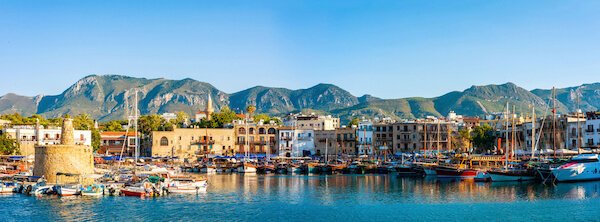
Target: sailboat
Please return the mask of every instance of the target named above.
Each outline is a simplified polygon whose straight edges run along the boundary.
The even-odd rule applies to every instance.
[[[249,130],[248,125],[248,115],[246,115],[246,119],[245,122],[246,126],[245,149],[245,155],[244,160],[240,166],[238,168],[238,173],[256,173],[257,171],[257,166],[251,163],[250,164],[249,153],[249,147],[250,149],[249,143],[249,139],[248,134]]]
[[[535,180],[535,173],[533,170],[521,167],[509,166],[509,157],[508,152],[509,148],[508,141],[508,130],[509,120],[508,116],[509,112],[507,102],[507,107],[506,111],[507,115],[506,122],[506,132],[505,136],[506,140],[505,145],[505,163],[504,168],[500,169],[493,169],[488,172],[491,182],[517,181]],[[513,152],[512,155],[514,155],[514,142],[516,138],[514,134],[515,128],[515,117],[513,117],[512,124],[512,132],[513,130],[512,139],[513,143],[512,148]],[[533,109],[533,125],[532,127],[534,133],[535,130],[535,109]],[[532,134],[533,139],[532,144],[532,153],[535,145],[535,133]]]

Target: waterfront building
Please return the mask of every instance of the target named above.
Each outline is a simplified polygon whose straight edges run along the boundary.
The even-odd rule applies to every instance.
[[[300,157],[313,155],[316,153],[315,149],[314,130],[310,129],[296,129],[292,127],[280,127],[278,134],[278,139],[277,143],[279,156],[288,157]]]
[[[583,135],[584,133],[584,142],[583,147],[591,148],[596,149],[600,148],[600,111],[595,111],[597,112],[587,112],[586,115],[585,129]]]
[[[208,95],[207,104],[205,110],[198,111],[195,115],[194,120],[196,122],[200,122],[202,119],[211,120],[211,116],[214,111],[212,99],[209,93]]]
[[[357,135],[356,136],[358,140],[357,142],[358,150],[358,155],[373,155],[374,153],[373,140],[373,123],[369,120],[361,120],[363,121],[359,122],[358,127],[356,131]]]
[[[342,157],[348,158],[349,157],[357,157],[358,155],[356,139],[357,132],[355,127],[344,127],[335,129],[336,138],[337,146],[337,154]]]
[[[35,154],[35,145],[49,145],[60,144],[62,131],[61,127],[50,127],[46,128],[38,124],[36,125],[19,125],[3,129],[2,132],[15,139],[20,146],[20,154],[26,156]],[[74,137],[72,138],[75,144],[80,145],[91,146],[91,130],[74,130],[73,134],[68,134]]]
[[[133,156],[135,152],[135,143],[136,141],[135,132],[100,132],[100,147],[97,153],[99,154],[120,156],[121,154],[124,156]]]
[[[277,154],[277,142],[276,138],[279,125],[273,121],[266,123],[262,121],[256,122],[251,120],[247,121],[243,119],[241,120],[234,120],[233,124],[233,128],[235,132],[235,152],[242,155],[248,151],[248,153],[253,154],[267,155]]]
[[[334,160],[338,149],[336,137],[336,131],[334,130],[316,130],[314,131],[315,135],[315,143],[316,155],[323,157],[327,154],[330,160]]]
[[[149,153],[153,156],[190,158],[199,157],[204,157],[208,155],[233,155],[235,152],[235,133],[233,128],[176,128],[172,131],[153,131],[151,136],[152,140],[152,145]]]
[[[393,125],[392,127],[393,122],[377,122],[373,124],[373,139],[374,149],[377,150],[385,150],[393,153],[393,137],[394,139],[393,130]]]
[[[441,150],[442,151],[451,151],[453,150],[451,137],[458,132],[458,124],[455,122],[449,122],[444,119],[432,118],[427,119],[412,121],[399,122],[392,125],[393,141],[393,151],[398,152],[425,152]]]
[[[327,116],[311,114],[309,115],[296,114],[288,116],[284,119],[283,126],[294,127],[299,130],[334,130],[340,127],[340,119],[327,115]]]

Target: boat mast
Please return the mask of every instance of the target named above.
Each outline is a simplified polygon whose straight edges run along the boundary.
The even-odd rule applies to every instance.
[[[427,129],[426,120],[424,120],[424,128],[423,126],[424,132],[424,154],[427,155]]]
[[[134,123],[135,144],[135,164],[137,165],[138,160],[139,156],[139,145],[138,126],[138,92],[139,91],[135,90],[135,94],[134,113],[133,119]]]
[[[508,101],[506,105],[505,126],[505,147],[504,151],[505,155],[505,169],[507,169],[508,165],[508,151],[509,147],[508,142],[508,120],[509,122],[508,116],[509,114]]]
[[[532,106],[532,134],[531,139],[532,137],[531,152],[531,159],[533,159],[535,155],[535,130],[536,126],[535,121],[536,120],[535,113],[535,106]]]
[[[436,141],[437,139],[436,143],[437,151],[436,158],[439,163],[440,146],[440,121],[438,118],[437,123],[437,132]]]
[[[512,121],[511,127],[512,133],[512,138],[511,143],[512,149],[511,158],[515,158],[516,157],[515,148],[515,141],[516,137],[515,133],[515,128],[516,120],[515,122],[516,116],[515,105],[513,105],[513,113],[511,113]]]
[[[326,135],[325,140],[325,144],[326,142],[325,147],[325,163],[328,164],[328,139]]]
[[[579,155],[580,153],[581,155],[580,149],[581,145],[580,126],[580,105],[580,99],[578,90],[576,90],[577,108],[576,113],[577,129],[576,127],[577,137],[576,147]]]
[[[553,86],[552,91],[553,109],[552,111],[553,115],[553,149],[553,158],[556,158],[556,104],[555,93],[555,89]]]

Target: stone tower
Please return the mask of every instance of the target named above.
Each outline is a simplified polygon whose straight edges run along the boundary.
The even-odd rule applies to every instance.
[[[50,184],[57,182],[57,173],[68,173],[80,175],[79,177],[64,177],[58,178],[60,183],[78,182],[86,184],[92,183],[93,179],[86,179],[85,175],[90,175],[94,173],[94,168],[92,147],[84,145],[76,145],[74,141],[74,131],[72,119],[64,118],[61,134],[61,144],[55,145],[39,145],[35,147],[35,160],[33,174],[36,176],[44,176]]]

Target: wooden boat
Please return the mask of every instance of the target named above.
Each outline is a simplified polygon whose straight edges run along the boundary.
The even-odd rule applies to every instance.
[[[318,174],[320,170],[319,168],[319,164],[317,163],[308,163],[306,167],[307,167],[307,172],[310,174]]]
[[[126,187],[122,189],[121,190],[121,195],[126,196],[130,196],[141,197],[150,196],[152,193],[152,191],[148,191],[143,187],[133,186],[131,187]]]
[[[245,162],[239,166],[237,170],[238,173],[256,173],[257,171],[257,166],[251,163]]]
[[[477,174],[478,171],[476,170],[460,166],[454,166],[440,165],[435,168],[436,173],[437,177],[442,178],[450,178],[469,179],[474,179]]]
[[[294,164],[290,164],[288,167],[288,172],[294,174],[301,174],[303,172],[302,167]]]
[[[289,164],[281,162],[283,163],[278,163],[275,168],[275,173],[278,174],[287,174],[288,170],[288,165]]]
[[[494,169],[490,170],[486,173],[488,173],[492,182],[496,182],[517,181],[525,181],[534,180],[535,178],[535,171],[529,169],[525,169],[509,167],[508,168],[500,169]]]
[[[54,191],[60,196],[70,196],[79,195],[80,189],[81,191],[81,186],[78,184],[72,184],[70,185],[55,185],[53,188]]]

